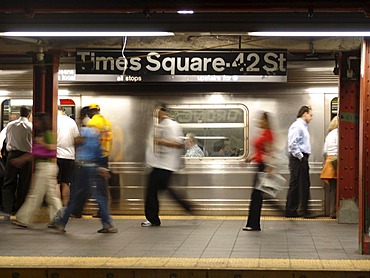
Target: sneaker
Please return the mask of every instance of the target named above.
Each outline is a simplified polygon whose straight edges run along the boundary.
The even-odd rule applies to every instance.
[[[10,214],[6,213],[2,211],[0,211],[0,217],[1,215],[0,222],[6,222],[10,221]]]
[[[116,227],[112,226],[108,227],[104,227],[96,232],[100,233],[117,233],[118,231],[118,229]]]
[[[53,222],[49,222],[47,225],[48,228],[50,228],[54,229],[56,226],[57,225]]]
[[[4,217],[0,218],[0,222],[10,222],[10,216],[2,216]]]
[[[65,233],[66,232],[63,226],[59,226],[54,223],[49,223],[48,226],[48,228],[54,229],[56,231],[61,233]]]
[[[13,220],[11,223],[14,225],[19,226],[17,227],[27,228],[28,225],[18,221],[19,220]]]
[[[144,221],[146,222],[142,222],[141,225],[143,227],[149,227],[156,226],[160,226],[160,224],[154,224],[149,221]]]

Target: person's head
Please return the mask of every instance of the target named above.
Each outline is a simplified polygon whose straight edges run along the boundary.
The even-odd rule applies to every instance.
[[[297,118],[301,118],[303,120],[307,123],[309,123],[312,119],[313,116],[312,109],[309,105],[305,105],[301,107],[298,113]]]
[[[89,110],[89,106],[86,106],[82,108],[80,112],[80,115],[79,119],[81,123],[81,125],[85,125],[89,119],[88,115],[90,108]]]
[[[165,103],[161,103],[157,105],[157,116],[160,123],[164,118],[168,116],[168,109],[166,104]]]
[[[213,151],[216,153],[223,153],[225,148],[225,145],[224,140],[219,140],[215,142],[213,147]]]
[[[20,111],[20,117],[24,117],[28,118],[29,117],[31,113],[31,109],[25,106],[21,106]]]
[[[58,114],[61,115],[65,114],[65,109],[60,105],[58,105]]]
[[[44,112],[39,112],[37,113],[36,113],[33,120],[33,124],[35,131],[35,135],[38,136],[42,134],[48,130],[51,130],[51,119],[49,114]]]
[[[261,115],[259,121],[259,127],[265,129],[270,129],[270,120],[269,113],[267,112],[261,112]]]
[[[91,118],[95,115],[100,113],[100,107],[99,105],[94,103],[95,104],[91,104],[89,105],[88,116]]]
[[[185,137],[184,143],[186,148],[190,148],[195,145],[196,145],[197,141],[196,142],[195,134],[193,133],[187,133]]]
[[[337,128],[338,128],[338,124],[339,124],[338,120],[338,116],[335,116],[331,121],[328,127],[328,132],[329,132]]]

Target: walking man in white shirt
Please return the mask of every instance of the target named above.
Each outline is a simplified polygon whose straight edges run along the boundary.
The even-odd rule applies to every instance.
[[[310,134],[309,135],[308,125],[312,119],[313,115],[311,106],[306,105],[301,107],[298,113],[296,121],[290,126],[288,133],[288,145],[289,159],[290,179],[286,205],[286,217],[297,217],[299,205],[301,204],[303,211],[303,216],[307,218],[312,217],[308,211],[308,201],[310,197],[310,188],[309,165],[308,160],[311,153]]]
[[[73,175],[75,155],[75,148],[74,139],[79,135],[79,131],[76,122],[65,114],[62,106],[58,106],[57,127],[57,164],[59,169],[57,178],[58,182],[57,189],[57,193],[61,195],[62,203],[65,207],[68,203],[70,195],[70,185],[72,181]]]
[[[175,121],[169,118],[166,106],[163,104],[158,106],[158,111],[157,115],[159,123],[154,132],[149,139],[154,141],[154,150],[147,151],[147,162],[153,168],[149,176],[145,204],[145,214],[147,221],[140,223],[142,227],[160,226],[161,222],[159,216],[159,212],[158,191],[161,190],[167,189],[171,195],[186,211],[190,212],[191,208],[189,204],[178,195],[173,189],[168,186],[173,172],[181,169],[181,156],[183,152],[184,145],[182,137],[183,137],[183,132],[181,126]],[[152,147],[150,143],[148,147]]]

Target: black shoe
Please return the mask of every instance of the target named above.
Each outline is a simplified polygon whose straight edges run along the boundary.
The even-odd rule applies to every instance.
[[[146,222],[142,222],[141,225],[143,227],[149,227],[160,226],[160,224],[156,224],[152,223],[149,221],[144,221]]]
[[[245,231],[261,231],[261,229],[259,228],[245,227],[243,227],[242,230]]]
[[[286,213],[285,216],[287,218],[293,218],[300,217],[300,215],[299,214],[295,212],[296,213]]]
[[[305,214],[303,217],[306,219],[313,219],[319,217],[317,215],[311,214]]]

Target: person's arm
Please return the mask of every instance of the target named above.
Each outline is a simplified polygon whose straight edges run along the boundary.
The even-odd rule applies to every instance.
[[[56,150],[57,146],[56,144],[51,144],[46,142],[44,137],[43,137],[37,136],[39,137],[35,137],[34,140],[43,147],[50,150]],[[46,135],[48,136],[52,136],[51,133],[50,135]]]
[[[0,158],[2,158],[2,154],[1,153],[4,142],[6,138],[6,136],[7,126],[2,129],[4,130],[1,130],[0,135]]]
[[[303,155],[299,147],[299,143],[302,139],[302,136],[300,135],[300,131],[299,127],[295,126],[289,130],[288,145],[289,152],[295,157],[299,159],[300,161],[303,157]]]
[[[30,160],[32,160],[33,157],[31,153],[26,153],[21,156],[16,158],[11,159],[10,162],[12,165],[18,168],[21,168],[24,163]]]
[[[184,146],[185,145],[176,141],[168,140],[167,140],[163,138],[156,137],[155,136],[154,141],[156,144],[165,146],[175,148],[183,148]]]

